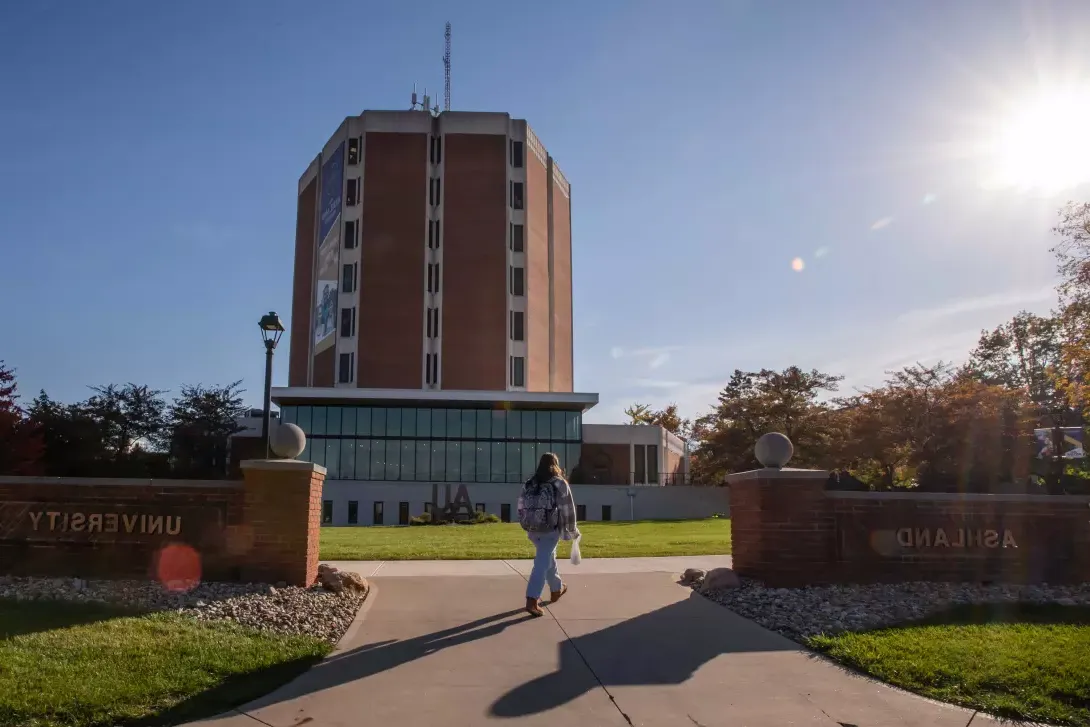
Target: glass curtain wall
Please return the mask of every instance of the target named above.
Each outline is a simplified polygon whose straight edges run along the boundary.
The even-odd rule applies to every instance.
[[[565,470],[570,473],[578,462],[581,442],[581,412],[564,411],[529,411],[517,410],[328,406],[288,406],[281,406],[281,421],[298,424],[307,436],[307,445],[300,458],[327,467],[327,479],[448,482],[522,482],[533,473],[540,455],[549,451],[557,453]]]

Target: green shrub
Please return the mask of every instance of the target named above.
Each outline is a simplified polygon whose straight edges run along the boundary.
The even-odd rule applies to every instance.
[[[408,521],[411,526],[426,525],[442,525],[457,524],[468,525],[498,523],[502,521],[497,515],[480,512],[474,512],[472,516],[466,519],[454,520],[448,520],[434,516],[427,512],[412,518]]]

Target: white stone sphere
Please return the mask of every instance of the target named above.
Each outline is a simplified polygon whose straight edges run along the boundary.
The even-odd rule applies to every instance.
[[[270,436],[270,449],[279,457],[285,459],[293,459],[303,452],[306,442],[305,434],[300,427],[292,423],[282,423],[272,429]]]
[[[765,467],[778,469],[786,465],[793,455],[793,445],[786,435],[776,432],[769,432],[760,437],[755,446],[755,454],[758,461]]]

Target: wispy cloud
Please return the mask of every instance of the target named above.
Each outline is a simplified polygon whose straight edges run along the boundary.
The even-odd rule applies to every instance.
[[[627,349],[619,346],[613,346],[610,351],[610,357],[616,360],[627,359],[645,360],[649,369],[658,369],[670,361],[673,353],[683,348],[679,346],[648,347]]]
[[[1055,298],[1056,294],[1055,289],[1050,286],[1032,290],[1010,291],[980,296],[950,300],[939,306],[928,308],[911,310],[898,316],[898,321],[905,323],[924,323],[961,314],[999,308],[1008,308],[1042,302]]]
[[[890,225],[893,221],[893,217],[889,216],[876,220],[870,227],[871,230],[874,231],[880,230]]]

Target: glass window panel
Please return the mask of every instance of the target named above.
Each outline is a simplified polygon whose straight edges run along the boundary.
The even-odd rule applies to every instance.
[[[430,441],[431,457],[431,475],[430,479],[437,481],[445,481],[446,474],[445,471],[445,458],[446,453],[445,442],[439,441]]]
[[[312,407],[308,406],[299,406],[296,413],[297,418],[296,423],[304,432],[308,436],[313,433],[312,428]]]
[[[372,408],[372,414],[371,435],[377,437],[386,436],[386,424],[387,410],[384,408]]]
[[[488,410],[476,410],[476,437],[480,439],[489,439],[491,436],[491,412]]]
[[[578,441],[580,438],[580,414],[577,412],[565,412],[566,419],[565,424],[565,439],[572,441]]]
[[[461,410],[461,421],[460,436],[464,439],[474,439],[476,436],[476,411],[472,410]]]
[[[415,454],[415,442],[411,441],[402,441],[401,446],[400,469],[400,479],[406,481],[412,481],[416,480]],[[406,410],[403,414],[403,425],[405,420],[404,414],[413,410]]]
[[[501,442],[492,442],[491,448],[490,478],[492,482],[501,483],[505,481],[506,469],[506,444]]]
[[[521,412],[522,436],[523,439],[534,439],[536,436],[536,413],[532,411]]]
[[[417,416],[417,436],[423,438],[428,438],[432,436],[431,419],[431,409],[419,409]]]
[[[340,439],[325,439],[326,449],[326,459],[327,479],[340,479],[339,465],[340,449]]]
[[[536,444],[529,442],[523,442],[521,446],[521,453],[522,459],[521,468],[523,475],[522,480],[529,478],[535,472],[537,463],[536,452]]]
[[[433,409],[431,419],[432,425],[431,438],[440,439],[446,437],[446,411],[442,409]]]
[[[372,411],[370,407],[361,407],[357,409],[357,422],[356,427],[357,435],[362,436],[369,436],[372,434],[371,421]]]
[[[431,480],[430,459],[430,443],[426,441],[415,441],[416,457],[416,475],[419,480]]]
[[[311,458],[311,441],[308,439],[305,443],[303,451],[300,455],[300,459],[303,461],[307,461],[314,462]]]
[[[634,478],[633,482],[636,484],[643,484],[647,483],[645,465],[646,449],[645,445],[637,444],[634,447],[634,454],[633,458],[634,464]]]
[[[356,443],[354,439],[340,439],[340,462],[339,466],[340,474],[342,479],[355,479],[355,455]]]
[[[569,464],[566,466],[566,470],[569,474],[580,464],[581,446],[579,443],[568,443],[566,446],[567,453],[566,457]]]
[[[461,436],[461,410],[457,409],[448,409],[446,412],[446,437],[451,438],[457,438]]]
[[[396,408],[387,409],[386,436],[397,437],[401,437],[401,410]]]
[[[385,479],[385,451],[387,443],[385,440],[371,440],[371,463],[370,474],[372,480],[380,480]]]
[[[370,480],[370,460],[371,454],[370,447],[371,443],[370,440],[357,440],[356,444],[355,459],[356,463],[355,468],[356,479],[365,480]]]
[[[401,431],[401,435],[405,437],[413,437],[417,436],[416,428],[417,414],[417,410],[413,408],[407,408],[402,410],[401,414],[402,418]]]
[[[536,425],[535,438],[538,440],[547,440],[551,438],[550,430],[551,426],[551,421],[550,412],[546,411],[538,411],[536,414]]]
[[[307,443],[311,447],[312,463],[325,466],[325,439],[317,439]]]
[[[566,416],[566,412],[562,411],[553,411],[551,414],[551,432],[549,436],[554,439],[559,440],[566,439],[565,422]]]
[[[326,411],[326,434],[341,434],[341,422],[342,407],[328,407]]]
[[[387,440],[386,445],[386,464],[385,471],[387,480],[397,481],[400,477],[400,462],[401,442],[398,440]]]
[[[659,472],[658,449],[658,445],[647,445],[647,464],[648,482],[656,485],[659,481]]]
[[[491,443],[484,441],[477,441],[475,447],[475,454],[476,458],[475,471],[475,478],[477,482],[489,482],[489,477],[490,463],[489,456]]]
[[[461,452],[460,479],[465,482],[474,482],[476,478],[476,443],[471,441],[461,442]],[[469,412],[473,417],[475,422],[475,413]]]
[[[506,435],[506,412],[502,410],[492,410],[492,439],[505,439]]]
[[[342,410],[342,416],[341,433],[345,435],[356,435],[356,424],[357,416],[355,407],[344,407]]]
[[[509,411],[507,418],[507,439],[520,439],[522,436],[522,413],[518,411]]]
[[[280,421],[283,423],[296,423],[296,415],[297,417],[296,407],[292,406],[283,406],[279,408],[280,416]]]
[[[312,426],[313,434],[326,434],[326,408],[317,406],[312,408]]]
[[[461,461],[460,457],[462,442],[454,441],[446,441],[446,481],[457,481],[461,479]]]
[[[521,475],[521,447],[519,443],[506,443],[506,471],[505,482],[521,482],[523,479]]]
[[[560,461],[560,466],[566,473],[570,473],[570,465],[565,459],[566,450],[564,442],[550,442],[547,446],[549,447],[548,451],[555,453]]]

